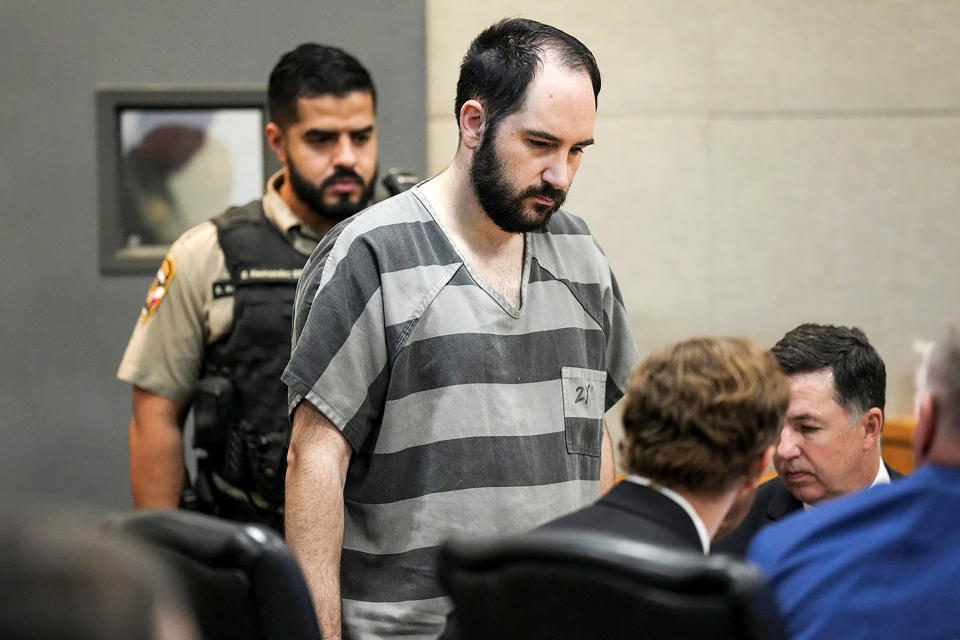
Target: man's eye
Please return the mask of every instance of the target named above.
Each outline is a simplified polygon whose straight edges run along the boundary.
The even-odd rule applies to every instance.
[[[363,133],[352,134],[351,138],[355,144],[364,144],[370,140],[371,135],[368,131]]]
[[[306,137],[307,143],[316,146],[320,146],[330,144],[334,141],[334,137],[330,136],[320,135],[311,135]]]
[[[802,425],[798,427],[798,431],[805,434],[811,434],[816,432],[820,430],[819,427],[812,426],[808,425]]]
[[[547,141],[535,139],[529,139],[528,141],[531,146],[538,148],[550,148],[552,145],[552,143]]]

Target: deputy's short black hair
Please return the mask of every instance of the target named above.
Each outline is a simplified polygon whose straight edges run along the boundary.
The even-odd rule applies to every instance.
[[[304,43],[283,55],[270,74],[268,92],[270,120],[284,129],[298,120],[297,100],[302,97],[316,97],[327,95],[342,97],[354,91],[370,92],[376,109],[376,90],[368,71],[355,57],[337,47],[312,43]]]
[[[527,89],[547,51],[555,52],[563,64],[572,69],[582,70],[590,76],[596,102],[601,86],[600,72],[593,54],[584,44],[574,37],[554,27],[532,20],[520,18],[503,19],[484,30],[472,42],[461,64],[454,109],[455,118],[459,119],[460,109],[467,100],[477,99],[486,110],[488,131],[494,130],[499,121],[522,106]]]
[[[772,351],[785,374],[790,375],[815,371],[829,367],[834,375],[835,394],[836,402],[852,415],[859,415],[874,407],[884,410],[885,400],[886,372],[884,363],[860,328],[806,323],[790,331],[773,346]]]

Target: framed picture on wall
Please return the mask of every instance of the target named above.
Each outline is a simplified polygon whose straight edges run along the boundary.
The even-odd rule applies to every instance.
[[[264,127],[267,120],[266,93],[261,89],[201,89],[141,88],[128,89],[98,88],[96,95],[98,156],[100,273],[152,273],[160,264],[171,242],[186,230],[222,212],[227,206],[243,204],[262,195],[267,174],[278,166],[264,139]]]

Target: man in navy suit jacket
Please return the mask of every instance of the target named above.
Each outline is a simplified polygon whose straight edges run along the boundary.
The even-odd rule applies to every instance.
[[[760,531],[750,548],[749,558],[759,564],[773,586],[791,638],[912,638],[960,638],[960,325],[955,325],[934,347],[919,377],[916,426],[913,441],[915,463],[922,466],[909,477],[888,486],[877,487],[784,519]]]
[[[716,551],[743,556],[755,534],[763,527],[795,511],[901,477],[881,461],[880,440],[884,414],[886,373],[883,361],[860,329],[829,325],[803,324],[787,333],[771,350],[790,382],[791,398],[785,421],[773,458],[779,476],[761,485],[751,509],[738,527],[728,534],[721,533],[714,547]]]
[[[711,539],[733,505],[748,499],[769,462],[789,399],[788,383],[771,354],[746,339],[698,338],[681,342],[651,354],[630,376],[623,415],[624,437],[620,444],[624,465],[632,473],[593,505],[546,524],[540,530],[600,531],[678,549],[708,553]]]

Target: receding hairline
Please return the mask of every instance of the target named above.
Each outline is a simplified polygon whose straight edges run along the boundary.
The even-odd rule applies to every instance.
[[[534,72],[528,85],[527,90],[539,73],[551,65],[574,72],[580,72],[589,80],[593,92],[593,82],[588,65],[581,59],[577,57],[570,51],[565,51],[563,46],[557,41],[552,40],[542,45],[535,46],[538,60]],[[595,101],[599,100],[598,95],[594,95]]]

